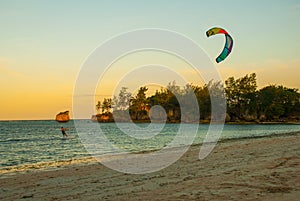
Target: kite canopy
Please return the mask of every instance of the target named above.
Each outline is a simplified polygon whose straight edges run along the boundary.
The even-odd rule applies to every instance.
[[[206,33],[207,37],[209,37],[216,34],[224,34],[226,40],[225,45],[220,55],[216,58],[216,62],[218,63],[222,61],[231,53],[233,46],[233,41],[232,37],[228,34],[228,32],[221,28],[216,27],[209,29]]]

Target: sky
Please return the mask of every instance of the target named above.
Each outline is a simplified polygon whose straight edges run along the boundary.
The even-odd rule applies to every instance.
[[[81,1],[77,0],[54,0],[50,1],[42,0],[0,0],[0,89],[1,93],[0,106],[0,120],[39,119],[54,119],[56,114],[62,111],[68,110],[72,111],[72,95],[77,76],[83,63],[92,51],[101,44],[114,36],[137,29],[154,28],[169,30],[182,34],[192,40],[203,49],[213,59],[219,54],[221,49],[220,45],[224,43],[223,37],[206,38],[205,33],[210,27],[219,26],[225,28],[234,37],[234,48],[232,54],[223,62],[215,65],[224,80],[231,76],[237,78],[252,73],[256,73],[258,86],[260,88],[270,84],[275,84],[300,89],[299,73],[300,63],[300,38],[300,0],[269,0],[261,1],[257,0],[249,1],[230,0],[226,1],[178,0],[166,1],[154,0],[150,1],[142,0]],[[177,68],[187,68],[183,65]],[[108,80],[104,84],[110,85]]]

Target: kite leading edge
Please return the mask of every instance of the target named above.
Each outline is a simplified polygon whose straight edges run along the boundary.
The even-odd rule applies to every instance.
[[[224,34],[225,36],[226,42],[225,40],[225,45],[220,55],[216,58],[216,62],[218,63],[222,61],[231,53],[233,46],[233,41],[232,37],[228,34],[228,32],[221,28],[216,27],[209,29],[206,33],[207,37],[209,37],[216,34]]]

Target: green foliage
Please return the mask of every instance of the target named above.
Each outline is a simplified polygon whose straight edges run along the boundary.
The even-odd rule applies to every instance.
[[[262,113],[264,113],[269,120],[273,119],[277,119],[281,117],[287,117],[295,112],[299,111],[297,107],[299,104],[299,99],[300,97],[298,92],[297,94],[297,89],[292,89],[281,86],[278,86],[273,85],[262,88],[259,92],[259,106]]]
[[[239,119],[244,120],[249,120],[245,117],[251,115],[257,119],[262,116],[265,116],[267,120],[272,121],[277,121],[284,118],[287,118],[293,115],[299,116],[300,112],[299,108],[300,100],[300,96],[297,89],[285,88],[287,87],[273,85],[267,86],[257,91],[256,77],[255,73],[243,77],[236,80],[232,77],[228,78],[225,83],[226,85],[226,92],[228,108],[227,110],[230,115]]]
[[[104,98],[104,100],[103,100],[101,108],[102,108],[102,113],[111,113],[112,103],[112,99],[110,98]]]
[[[148,100],[146,96],[146,93],[148,89],[147,87],[140,87],[140,88],[136,96],[131,100],[130,113],[134,118],[135,120],[139,120],[148,119],[146,116],[149,109]]]
[[[129,88],[123,87],[122,88],[119,93],[118,97],[114,97],[112,103],[113,101],[113,106],[114,110],[127,110],[129,107],[132,96],[133,95],[129,92],[127,92],[127,89]]]
[[[257,74],[253,73],[248,76],[249,75],[247,75],[241,78],[235,80],[233,76],[229,78],[225,81],[226,88],[225,88],[227,100],[227,104],[228,110],[229,111],[231,115],[235,116],[240,119],[244,119],[244,116],[256,114],[257,104],[257,92],[256,75]]]
[[[101,109],[101,102],[99,100],[96,105],[96,109],[98,114],[99,114],[99,110]]]
[[[149,102],[149,106],[151,107],[155,105],[159,105],[163,107],[167,113],[168,119],[168,121],[179,121],[181,117],[180,108],[179,101],[178,103],[177,97],[178,97],[182,94],[180,87],[176,85],[176,81],[172,81],[174,82],[167,84],[169,85],[165,88],[161,88],[161,90],[160,91],[156,91],[155,95],[152,96],[148,98]]]
[[[210,118],[211,110],[211,106],[210,95],[208,87],[208,85],[201,86],[191,85],[192,88],[194,92],[197,99],[200,111],[200,119],[205,120],[203,119],[208,119]]]
[[[163,107],[167,115],[167,122],[180,122],[182,109],[187,105],[192,105],[192,95],[196,97],[200,112],[200,120],[207,120],[211,119],[211,100],[214,100],[213,104],[219,108],[225,109],[226,105],[222,100],[226,97],[227,105],[227,112],[233,121],[256,121],[260,120],[277,121],[284,118],[288,119],[291,117],[299,119],[300,113],[300,95],[297,89],[293,89],[280,86],[270,85],[257,91],[256,74],[254,73],[237,79],[230,77],[224,82],[226,86],[224,91],[222,82],[217,82],[211,81],[203,86],[188,84],[182,88],[174,81],[168,84],[167,88],[162,88],[150,97],[146,97],[147,87],[141,87],[134,98],[127,90],[124,86],[119,93],[118,97],[114,97],[113,101],[110,99],[104,99],[102,103],[99,100],[96,106],[97,111],[102,109],[102,113],[111,113],[112,104],[115,113],[120,115],[124,121],[128,120],[124,112],[129,111],[131,120],[149,120],[149,111],[152,106],[159,105]],[[184,118],[189,119],[194,119],[195,109],[187,107],[190,111],[186,113]],[[180,103],[184,103],[180,107]]]

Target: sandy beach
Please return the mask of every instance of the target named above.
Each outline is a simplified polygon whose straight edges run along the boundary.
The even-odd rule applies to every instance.
[[[10,175],[0,175],[0,200],[242,200],[297,200],[300,196],[300,133],[295,134],[281,135],[269,137],[247,139],[231,140],[219,143],[208,157],[203,160],[198,160],[199,146],[192,146],[188,152],[178,161],[167,168],[155,173],[139,175],[124,174],[107,168],[99,163],[80,163],[71,165],[58,169],[43,171],[32,171]]]

